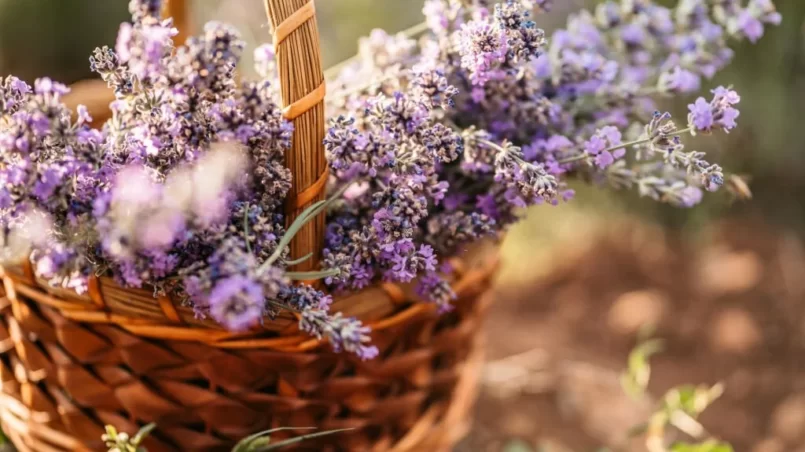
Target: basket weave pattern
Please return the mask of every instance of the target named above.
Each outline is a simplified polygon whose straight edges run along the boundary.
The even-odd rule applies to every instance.
[[[497,265],[497,246],[487,242],[478,244],[451,262],[454,270],[450,281],[458,297],[452,313],[440,316],[433,305],[418,300],[411,286],[381,284],[337,298],[331,309],[360,319],[372,329],[372,340],[381,352],[375,360],[363,362],[351,355],[332,353],[328,344],[299,332],[297,316],[286,312],[244,333],[227,332],[210,320],[198,319],[191,309],[169,295],[154,296],[152,291],[120,287],[111,277],[91,278],[87,295],[50,287],[35,278],[29,265],[0,269],[0,383],[0,419],[8,436],[21,451],[43,452],[103,449],[101,437],[105,423],[131,433],[150,421],[158,426],[144,444],[150,452],[228,450],[239,440],[258,431],[279,427],[353,428],[347,432],[298,445],[306,450],[447,451],[467,430],[468,412],[473,403],[483,347],[478,332],[483,312],[490,300],[488,290]],[[279,63],[285,117],[294,121],[294,145],[285,157],[295,181],[286,209],[290,218],[321,197],[328,174],[322,148],[324,87],[312,0],[265,0]],[[291,244],[292,256],[319,254],[324,217],[310,223]],[[302,51],[308,58],[289,58]]]
[[[147,422],[157,422],[159,427],[147,444],[150,452],[177,450],[226,450],[239,439],[261,429],[280,426],[316,426],[324,429],[352,427],[356,429],[339,435],[336,450],[442,450],[462,436],[476,387],[472,379],[481,360],[477,329],[488,300],[485,294],[495,267],[494,252],[488,248],[468,264],[454,286],[459,294],[455,312],[441,317],[428,304],[403,300],[374,322],[373,340],[382,352],[376,361],[360,362],[348,355],[331,353],[325,344],[308,345],[293,336],[268,333],[209,343],[187,340],[154,340],[132,332],[126,323],[77,321],[69,318],[71,310],[53,307],[55,300],[69,305],[25,275],[9,269],[3,277],[5,295],[0,301],[0,378],[3,390],[0,416],[8,434],[22,451],[98,450],[104,423],[132,432]],[[370,319],[380,314],[375,303],[351,301],[352,311],[364,309]],[[313,442],[303,445],[321,451],[324,445]],[[111,292],[121,289],[108,284]],[[210,334],[216,330],[197,328]]]

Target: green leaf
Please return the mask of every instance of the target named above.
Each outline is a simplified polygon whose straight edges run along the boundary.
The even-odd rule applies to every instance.
[[[131,442],[132,445],[137,446],[156,428],[156,423],[149,423],[141,428],[135,435],[132,439]]]
[[[627,369],[621,376],[620,380],[623,390],[629,395],[634,398],[638,398],[644,395],[650,380],[651,370],[649,358],[663,349],[661,339],[649,339],[641,342],[629,353]]]
[[[694,418],[698,417],[701,413],[723,394],[724,388],[723,383],[718,383],[712,386],[700,385],[701,386],[686,385],[671,389],[666,394],[664,399],[668,411],[681,410]]]
[[[304,256],[294,260],[289,260],[284,262],[288,266],[290,266],[295,265],[303,262],[307,260],[313,256],[312,252]]]
[[[244,209],[243,225],[244,229],[245,244],[247,249],[248,253],[252,254],[252,250],[249,238],[249,226],[248,222],[249,218],[249,205],[250,204],[246,203]]]
[[[676,443],[670,447],[670,452],[734,452],[732,446],[727,443],[714,440],[710,440],[697,444],[683,443]]]
[[[341,272],[337,269],[330,269],[326,270],[317,271],[297,272],[288,272],[284,275],[293,280],[313,280],[320,279],[331,276],[336,276]]]
[[[325,201],[318,201],[307,208],[299,215],[289,227],[279,242],[275,251],[266,261],[265,265],[270,265],[277,260],[299,230],[311,219],[323,209],[327,202]]]
[[[342,195],[351,184],[345,184],[334,193],[329,199],[325,200],[319,201],[306,208],[294,221],[289,227],[278,244],[276,250],[265,262],[265,266],[273,264],[279,257],[299,230],[309,221],[314,218],[334,201]]]
[[[111,425],[107,425],[105,426],[106,434],[111,438],[116,438],[118,433],[115,427]]]
[[[503,447],[502,452],[535,452],[531,445],[523,440],[519,439],[514,439],[507,442]]]
[[[308,439],[330,435],[345,431],[354,430],[351,428],[346,428],[313,433],[297,437],[288,439],[262,447],[250,450],[249,452],[263,452],[279,450],[284,447],[290,445],[304,441]]]
[[[266,438],[269,442],[271,434],[279,431],[294,430],[311,430],[316,428],[314,427],[280,427],[259,432],[248,436],[244,438],[235,445],[232,452],[253,452],[254,448],[253,447],[257,445],[259,439]]]

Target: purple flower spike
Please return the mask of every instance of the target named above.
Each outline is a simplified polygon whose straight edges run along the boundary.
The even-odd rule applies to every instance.
[[[264,300],[262,287],[257,282],[241,276],[234,276],[219,281],[211,291],[208,300],[212,317],[229,329],[236,331],[241,331],[256,323],[263,313]]]

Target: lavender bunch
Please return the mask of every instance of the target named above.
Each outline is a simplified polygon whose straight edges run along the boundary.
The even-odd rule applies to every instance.
[[[97,186],[102,186],[105,180],[102,169],[102,144],[105,138],[104,133],[89,128],[90,118],[85,107],[79,105],[77,121],[72,121],[70,112],[61,102],[61,97],[69,91],[66,86],[46,78],[37,80],[33,89],[21,80],[8,76],[0,86],[0,187],[0,224],[6,237],[10,239],[14,232],[30,227],[31,218],[46,218],[45,223],[58,225],[58,229],[44,228],[30,241],[44,246],[32,250],[36,270],[41,277],[53,283],[80,290],[86,289],[86,275],[91,271],[92,259],[88,251],[96,242],[91,223],[92,206]]]
[[[517,220],[521,208],[570,200],[569,176],[618,188],[633,188],[644,196],[685,208],[698,204],[705,191],[718,191],[727,176],[701,152],[685,149],[685,136],[726,132],[737,126],[739,94],[722,86],[689,104],[689,116],[678,126],[669,114],[656,112],[655,97],[691,94],[731,60],[730,39],[758,40],[767,25],[781,21],[770,0],[682,0],[672,9],[647,0],[611,0],[575,15],[549,38],[537,25],[532,12],[550,9],[550,1],[427,0],[421,39],[377,31],[361,41],[358,56],[342,67],[330,85],[328,130],[323,142],[331,169],[330,198],[312,205],[287,227],[282,205],[291,187],[291,173],[282,164],[293,132],[276,103],[276,66],[270,46],[254,50],[260,81],[236,81],[235,70],[245,47],[234,28],[213,21],[200,35],[175,48],[173,21],[159,19],[160,0],[130,0],[131,23],[122,25],[115,48],[96,48],[89,65],[114,89],[113,116],[100,130],[92,130],[86,108],[78,107],[75,121],[60,100],[68,88],[44,78],[32,87],[11,76],[0,81],[0,223],[4,259],[29,256],[37,275],[53,284],[84,291],[91,274],[111,274],[123,285],[181,294],[199,317],[211,317],[232,330],[243,331],[288,309],[298,314],[301,329],[365,360],[379,353],[369,343],[369,329],[356,320],[330,311],[331,297],[326,291],[294,283],[299,280],[324,279],[327,291],[358,290],[380,280],[416,284],[417,294],[447,312],[456,296],[447,280],[451,270],[442,259],[462,251],[470,242],[499,233]],[[296,272],[290,268],[310,256],[292,261],[287,246],[306,221],[326,213],[327,223],[322,271]]]
[[[545,203],[555,205],[574,196],[566,181],[571,176],[617,188],[636,188],[641,195],[684,208],[699,204],[703,191],[717,191],[725,182],[722,168],[706,160],[703,152],[685,150],[684,137],[730,130],[736,126],[738,96],[731,88],[716,88],[711,99],[699,98],[690,104],[688,122],[678,128],[668,113],[656,112],[656,97],[689,95],[729,62],[733,53],[728,44],[731,39],[757,41],[766,26],[781,22],[770,0],[707,2],[703,0],[682,0],[671,9],[649,0],[610,0],[569,17],[567,25],[548,38],[536,25],[531,13],[549,8],[551,2],[427,0],[423,10],[427,18],[419,40],[405,33],[393,36],[377,30],[360,43],[359,57],[342,67],[332,83],[340,88],[327,103],[333,119],[324,144],[339,181],[359,181],[359,185],[329,217],[325,262],[342,272],[326,281],[335,289],[357,289],[377,278],[405,282],[419,276],[421,295],[445,307],[453,296],[440,277],[438,257],[452,255],[474,239],[503,230],[517,219],[519,208]]]
[[[5,261],[27,254],[37,275],[54,284],[85,292],[90,274],[110,274],[127,287],[152,287],[156,293],[174,292],[183,296],[199,317],[210,317],[235,332],[248,329],[284,310],[299,312],[301,329],[329,340],[333,346],[369,359],[378,351],[368,344],[368,329],[357,320],[329,313],[330,295],[294,281],[333,276],[338,271],[293,272],[287,244],[304,223],[330,207],[332,201],[315,204],[286,229],[282,204],[291,186],[291,172],[282,164],[294,127],[282,118],[270,80],[236,82],[235,70],[245,46],[234,29],[218,22],[207,24],[202,35],[174,48],[172,21],[159,19],[161,1],[131,0],[132,23],[122,24],[115,49],[99,48],[91,55],[90,66],[114,89],[113,116],[100,130],[92,130],[85,107],[79,107],[76,122],[61,101],[68,88],[45,78],[37,81],[33,89],[13,76],[0,82],[0,214]],[[270,60],[257,60],[263,71],[270,67]],[[33,232],[24,236],[16,232],[24,227]]]

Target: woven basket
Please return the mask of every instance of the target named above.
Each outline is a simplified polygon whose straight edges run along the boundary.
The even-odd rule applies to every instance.
[[[34,277],[30,265],[0,269],[5,294],[0,299],[0,379],[2,383],[0,414],[4,430],[20,451],[48,452],[104,449],[100,439],[105,424],[110,424],[130,433],[153,421],[158,427],[144,444],[150,452],[229,450],[235,442],[252,433],[273,427],[353,428],[348,431],[296,446],[305,450],[447,451],[467,430],[483,356],[479,328],[497,262],[497,246],[482,242],[453,260],[456,309],[448,315],[438,315],[432,305],[417,301],[410,286],[380,284],[335,300],[333,310],[358,317],[373,328],[372,339],[381,351],[377,359],[363,363],[350,355],[333,353],[327,344],[299,332],[295,316],[285,313],[257,330],[234,334],[209,321],[196,319],[192,311],[169,296],[154,298],[152,291],[123,288],[107,277],[92,278],[87,296],[49,287]],[[286,116],[295,122],[293,145],[286,158],[295,182],[287,209],[289,217],[320,197],[326,170],[322,146],[324,88],[312,0],[266,0],[266,8],[274,33]],[[295,257],[320,249],[323,217],[295,239],[291,250]],[[304,52],[309,58],[288,58],[292,52]]]

